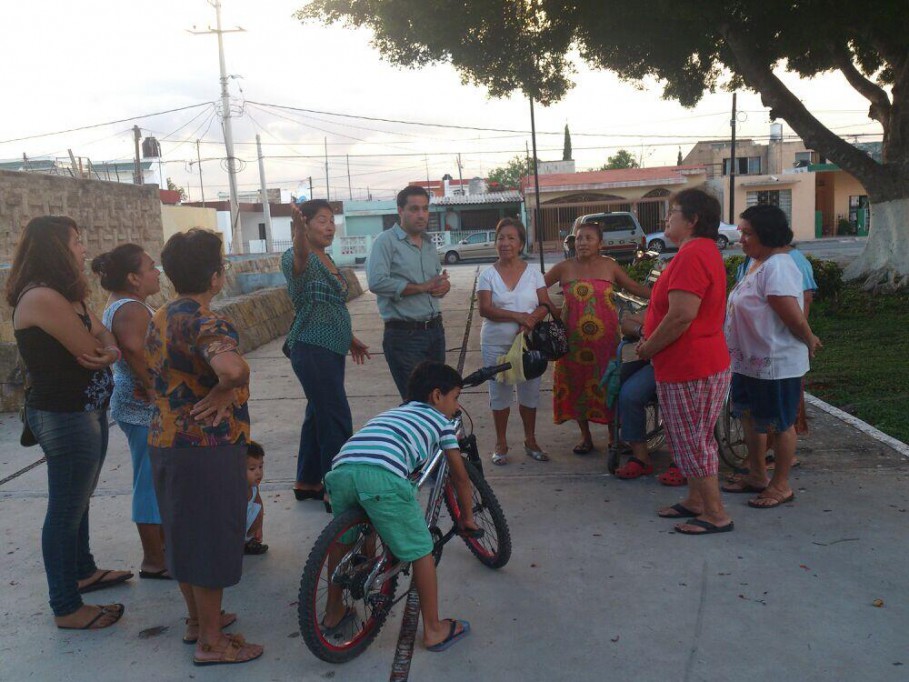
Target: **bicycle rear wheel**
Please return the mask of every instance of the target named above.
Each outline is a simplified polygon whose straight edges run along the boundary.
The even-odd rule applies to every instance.
[[[312,653],[322,660],[332,663],[342,663],[351,660],[363,652],[374,640],[384,623],[394,599],[397,580],[397,575],[374,588],[367,585],[371,570],[380,562],[392,559],[363,509],[351,509],[333,520],[320,535],[311,551],[302,574],[298,602],[298,619],[302,638]],[[344,614],[341,621],[329,627],[324,622],[330,589],[335,603],[344,607],[337,609]]]
[[[719,446],[720,457],[731,469],[739,469],[744,465],[748,453],[744,435],[744,430],[741,420],[732,414],[731,396],[727,395],[719,418],[715,427],[714,434]]]
[[[511,541],[509,528],[502,509],[489,484],[470,463],[465,461],[465,465],[473,488],[473,513],[477,526],[485,531],[482,538],[462,538],[468,548],[480,562],[488,567],[498,569],[507,564],[511,554]],[[460,523],[461,513],[456,492],[450,480],[445,484],[444,495],[445,504],[452,519],[456,525]]]

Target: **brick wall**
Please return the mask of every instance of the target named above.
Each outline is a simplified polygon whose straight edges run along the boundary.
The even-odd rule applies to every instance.
[[[160,203],[157,185],[138,186],[93,180],[0,170],[0,263],[11,263],[20,232],[31,218],[42,215],[67,215],[76,221],[83,233],[83,240],[90,254],[99,254],[125,242],[141,244],[156,260],[163,245],[163,232]]]

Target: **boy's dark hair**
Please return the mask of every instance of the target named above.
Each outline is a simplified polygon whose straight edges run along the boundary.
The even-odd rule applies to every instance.
[[[455,369],[442,363],[434,361],[425,361],[415,367],[408,380],[406,396],[407,400],[412,401],[428,402],[430,395],[435,389],[439,389],[443,395],[463,386],[463,381],[461,376]]]
[[[418,185],[411,185],[401,190],[397,195],[397,208],[402,209],[405,207],[410,196],[424,196],[429,202],[430,198],[429,192],[424,188]]]
[[[161,261],[166,275],[173,284],[177,294],[199,294],[207,292],[211,287],[211,276],[223,269],[222,244],[221,237],[215,232],[200,228],[193,228],[184,233],[176,233],[169,238],[161,253]]]
[[[719,202],[715,197],[700,189],[693,188],[680,191],[670,197],[670,204],[677,204],[688,221],[696,221],[692,234],[697,237],[704,237],[715,240],[719,237],[719,226],[722,210]]]
[[[790,244],[793,238],[793,233],[789,226],[785,212],[777,206],[767,205],[755,205],[748,208],[741,213],[740,217],[749,223],[762,246],[770,248],[777,248]]]
[[[258,442],[250,440],[247,446],[247,456],[259,460],[264,458],[264,450],[262,446]]]

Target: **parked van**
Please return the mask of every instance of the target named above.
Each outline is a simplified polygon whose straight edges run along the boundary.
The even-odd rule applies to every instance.
[[[629,263],[633,260],[636,249],[646,248],[646,236],[635,215],[629,212],[612,212],[584,215],[576,219],[570,232],[563,241],[563,254],[565,259],[575,257],[574,243],[578,228],[585,223],[595,222],[601,227],[603,237],[600,251],[601,255],[610,256],[623,263]]]

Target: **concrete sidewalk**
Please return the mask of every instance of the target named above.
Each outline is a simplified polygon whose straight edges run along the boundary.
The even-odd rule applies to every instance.
[[[553,461],[539,464],[520,453],[520,420],[512,414],[512,465],[485,469],[509,519],[514,549],[510,563],[497,573],[484,568],[456,541],[448,545],[440,569],[442,615],[470,619],[472,636],[444,654],[430,654],[418,645],[411,671],[412,680],[741,680],[905,680],[909,663],[909,589],[906,584],[909,463],[892,450],[829,415],[810,408],[812,435],[800,443],[802,466],[795,473],[796,502],[772,511],[746,508],[746,495],[725,495],[737,528],[730,534],[699,538],[672,533],[672,522],[655,517],[656,507],[681,499],[679,491],[660,486],[653,478],[622,482],[606,474],[604,426],[595,430],[598,452],[583,459],[570,453],[578,435],[575,426],[551,424],[551,371],[546,376],[538,433]],[[100,632],[62,631],[52,627],[40,550],[41,527],[46,506],[46,474],[42,464],[0,485],[0,527],[4,543],[0,558],[0,679],[145,680],[387,680],[404,605],[397,605],[379,638],[361,658],[341,667],[315,660],[300,640],[295,611],[301,570],[314,540],[328,520],[319,503],[297,503],[290,492],[305,399],[278,340],[251,353],[253,434],[265,447],[266,556],[247,558],[243,582],[226,592],[225,607],[240,614],[234,630],[267,647],[263,659],[247,665],[200,669],[191,665],[192,648],[181,643],[183,604],[175,584],[140,580],[90,596],[89,603],[122,601],[128,608],[120,624]],[[138,568],[139,542],[130,518],[131,470],[125,438],[114,426],[108,456],[92,506],[92,549],[102,568]],[[382,328],[371,293],[351,303],[355,332],[376,354],[364,367],[348,366],[347,385],[355,426],[397,403],[397,396],[381,351]],[[456,365],[467,330],[465,372],[480,366],[478,313],[467,327],[476,266],[450,267],[454,290],[443,300],[450,364]],[[15,474],[42,457],[38,448],[20,449],[15,414],[0,416],[0,480]],[[466,391],[461,402],[472,416],[484,456],[488,458],[494,439],[485,390]],[[669,460],[663,452],[658,470]]]

